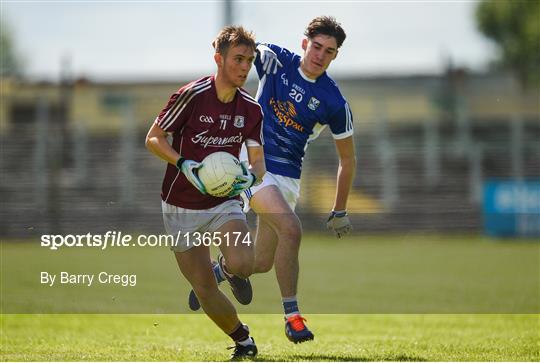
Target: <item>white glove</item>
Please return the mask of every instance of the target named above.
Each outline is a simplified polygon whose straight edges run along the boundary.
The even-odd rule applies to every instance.
[[[177,168],[184,174],[189,182],[202,194],[206,195],[207,193],[204,185],[196,174],[196,172],[201,166],[202,168],[202,163],[180,157],[176,164]]]
[[[277,55],[272,49],[267,46],[263,44],[259,44],[256,49],[259,54],[263,72],[266,74],[277,74],[278,67],[282,67],[282,65],[278,59]]]
[[[332,211],[327,221],[327,228],[333,230],[333,231],[337,238],[341,238],[343,236],[347,234],[352,230],[352,226],[345,210],[341,211]]]

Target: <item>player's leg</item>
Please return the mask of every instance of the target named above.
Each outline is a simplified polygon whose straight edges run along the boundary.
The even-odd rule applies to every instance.
[[[255,262],[254,273],[269,272],[274,264],[274,258],[279,239],[276,230],[280,231],[284,241],[281,245],[280,255],[296,256],[296,263],[292,262],[287,258],[280,257],[276,271],[282,295],[288,297],[296,295],[296,286],[298,278],[298,247],[291,253],[290,246],[299,246],[300,234],[286,231],[295,230],[295,223],[289,221],[296,218],[296,225],[299,225],[298,219],[289,207],[280,192],[275,185],[271,185],[261,190],[271,190],[270,194],[265,192],[261,198],[257,197],[256,200],[262,200],[267,193],[279,206],[269,211],[269,216],[258,214],[258,222],[256,234]],[[225,280],[232,264],[242,265],[242,259],[249,259],[245,254],[235,251],[229,252],[222,248],[223,258],[219,259],[220,264],[214,265],[214,272],[218,283]],[[240,303],[247,304],[251,303],[252,293],[251,286],[237,280],[237,286],[232,285],[235,296]],[[194,294],[190,294],[190,307],[198,307]],[[243,227],[237,226],[232,229],[237,230]],[[260,189],[255,195],[262,193]],[[223,264],[227,272],[224,273]]]
[[[260,238],[269,239],[256,248],[254,248],[255,252],[255,260],[253,273],[260,273],[269,271],[273,265],[275,249],[277,245],[277,237],[272,228],[258,218],[257,228],[248,228],[250,237],[249,242],[254,243],[255,238]],[[252,300],[253,295],[251,285],[248,279],[242,279],[243,281],[237,280],[233,276],[231,286],[234,295],[239,302],[245,305],[249,304]],[[213,269],[216,281],[220,283],[227,280],[226,274],[224,272],[218,261],[213,261]],[[220,259],[222,264],[229,266],[229,262],[222,263],[233,258],[237,264],[242,264],[239,258],[235,256],[235,251],[225,251],[221,249],[224,257]],[[190,309],[196,311],[201,307],[194,291],[192,290],[189,295],[188,301]],[[239,239],[240,244],[245,241],[243,234]],[[229,242],[235,242],[236,237],[232,239],[229,237]],[[227,240],[222,234],[223,245]],[[248,253],[251,254],[253,249]],[[225,269],[230,273],[229,269]]]
[[[265,272],[270,270],[273,264],[274,255],[277,244],[277,236],[269,226],[265,222],[258,218],[258,226],[254,229],[250,229],[250,236],[253,241],[255,234],[257,239],[263,239],[265,243],[261,243],[261,248],[256,249],[258,254],[255,272]],[[243,202],[243,212],[246,213],[250,210],[250,198],[252,193],[256,193],[261,189],[271,185],[276,185],[278,181],[275,179],[274,175],[267,173],[261,185],[252,188],[241,195]],[[244,284],[243,288],[250,290],[239,294],[242,289],[238,288],[233,290],[238,292],[234,295],[241,304],[249,304],[251,301],[252,293],[250,284]],[[218,283],[225,281],[226,274],[222,271],[220,264],[216,262],[213,266],[215,277]],[[196,295],[192,290],[189,295],[189,305],[191,309],[195,311],[200,308]],[[228,265],[227,260],[227,256],[220,261],[225,261],[224,265]],[[247,159],[247,150],[243,150],[244,155]],[[229,257],[234,259],[234,256]]]
[[[300,314],[296,297],[299,269],[298,256],[302,232],[300,222],[298,218],[277,186],[271,185],[259,190],[251,197],[250,206],[257,213],[260,222],[256,242],[256,271],[267,270],[270,264],[269,258],[273,256],[276,275],[280,289],[285,316],[285,331],[288,338],[294,343],[298,343],[313,339],[314,335],[304,324],[305,319]]]
[[[264,219],[257,217],[258,221],[255,233],[255,260],[254,273],[264,273],[270,271],[274,264],[274,257],[278,242],[278,237],[274,230]]]
[[[175,252],[176,259],[181,272],[191,285],[199,298],[201,305],[210,318],[226,333],[230,333],[237,325],[238,321],[234,307],[222,292],[218,288],[212,272],[210,256],[208,247],[200,246],[191,248],[184,252]]]
[[[296,295],[297,289],[298,273],[299,269],[298,264],[298,256],[301,238],[301,228],[299,219],[291,209],[278,188],[274,185],[270,185],[260,190],[252,196],[250,203],[251,208],[257,213],[260,223],[261,230],[257,234],[256,247],[258,258],[255,271],[268,271],[269,258],[273,257],[276,274],[282,296],[287,297]],[[277,236],[277,244],[276,242],[273,236]]]
[[[201,246],[195,247],[183,252],[175,252],[175,256],[179,267],[182,273],[189,282],[199,298],[200,304],[205,312],[215,324],[231,337],[235,343],[235,350],[233,354],[234,358],[249,356],[254,357],[257,353],[257,349],[254,341],[249,335],[249,329],[240,322],[234,307],[227,297],[218,289],[211,266],[209,251],[208,247]]]
[[[221,252],[217,259],[217,264],[213,266],[217,281],[227,280],[237,301],[244,305],[251,303],[253,296],[251,284],[248,278],[253,272],[254,260],[254,250],[253,241],[248,231],[248,226],[244,220],[231,220],[221,226],[217,231],[221,233],[222,241],[219,248]]]
[[[219,213],[212,221],[209,230],[218,234],[222,240],[218,241],[221,252],[216,265],[214,265],[214,273],[218,282],[226,280],[228,281],[235,297],[241,304],[248,305],[252,300],[253,293],[248,277],[253,273],[254,255],[254,248],[252,239],[248,232],[246,217],[242,210],[242,205],[240,201],[236,200],[230,200],[219,206]]]
[[[224,257],[225,261],[223,261],[225,272],[231,275],[235,275],[241,278],[247,278],[253,273],[254,259],[254,243],[252,237],[249,233],[248,227],[245,220],[235,219],[227,222],[217,229],[221,237],[221,242],[219,246],[220,250]]]
[[[276,185],[269,185],[257,191],[251,198],[250,207],[257,213],[259,222],[255,245],[256,257],[255,272],[268,272],[274,263],[276,267],[276,273],[282,296],[289,298],[296,295],[298,275],[298,254],[301,236],[301,231],[299,219],[291,209]],[[230,263],[229,259],[238,260],[236,250],[235,253],[224,254],[226,270]],[[218,281],[224,277],[220,265],[215,267],[216,277]]]
[[[203,245],[195,246],[191,244],[189,238],[179,240],[171,249],[175,252],[176,260],[181,272],[190,283],[193,289],[200,297],[201,304],[209,317],[227,334],[232,338],[235,343],[233,358],[252,357],[257,354],[257,349],[253,340],[249,335],[248,327],[240,323],[233,305],[223,293],[218,289],[211,266],[209,248]],[[228,205],[226,204],[204,211],[196,211],[178,207],[162,202],[162,208],[165,228],[168,234],[176,235],[182,232],[191,233],[204,231],[211,227],[213,222],[223,217],[221,213],[226,211]],[[228,219],[232,215],[226,214]]]

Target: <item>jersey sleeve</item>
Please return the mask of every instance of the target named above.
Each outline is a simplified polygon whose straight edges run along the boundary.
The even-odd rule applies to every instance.
[[[280,62],[284,67],[291,62],[294,55],[295,54],[286,49],[273,44],[267,43],[259,43],[267,46],[275,52]],[[254,63],[256,68],[259,79],[263,77],[265,73],[262,69],[262,65],[259,52],[257,55]]]
[[[246,137],[245,143],[247,147],[251,147],[260,146],[264,145],[263,132],[263,114],[261,110],[257,115],[258,121],[255,126]]]
[[[154,123],[156,124],[165,131],[171,133],[181,130],[189,118],[194,104],[193,98],[194,94],[190,87],[187,86],[182,88],[177,92],[171,96],[167,104],[155,119]]]
[[[353,135],[353,118],[348,103],[344,102],[330,117],[328,121],[332,134],[334,139],[339,140]]]

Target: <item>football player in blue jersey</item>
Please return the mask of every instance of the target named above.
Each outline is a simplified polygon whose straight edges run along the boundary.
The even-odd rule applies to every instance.
[[[299,268],[298,256],[302,232],[300,222],[294,211],[299,196],[302,161],[308,144],[312,141],[328,126],[334,138],[339,158],[335,202],[327,221],[327,226],[339,239],[353,228],[347,215],[346,206],[356,167],[356,160],[353,139],[353,118],[348,104],[336,84],[326,73],[327,68],[337,56],[346,36],[342,27],[333,17],[321,16],[312,20],[305,31],[305,37],[302,42],[303,56],[298,55],[286,49],[273,44],[258,44],[255,64],[259,79],[259,85],[256,98],[264,111],[263,132],[265,141],[264,152],[267,172],[261,184],[246,191],[243,197],[247,206],[254,210],[258,217],[255,254],[255,273],[268,272],[274,265],[281,293],[285,317],[285,332],[290,341],[298,343],[313,339],[314,335],[305,325],[298,306],[297,287]],[[216,263],[214,272],[218,281],[225,280],[220,265]],[[192,293],[190,297],[190,307],[197,308],[196,296]]]

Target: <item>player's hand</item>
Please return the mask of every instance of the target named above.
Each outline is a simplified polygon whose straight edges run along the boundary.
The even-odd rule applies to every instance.
[[[282,65],[278,59],[277,55],[272,49],[267,46],[263,44],[259,44],[256,49],[259,54],[263,72],[266,74],[277,74],[278,67],[282,67]]]
[[[347,234],[352,230],[352,226],[345,210],[343,211],[332,211],[328,218],[327,223],[327,228],[333,231],[337,238],[341,238],[343,236]]]
[[[234,197],[240,194],[245,190],[251,188],[255,184],[257,179],[255,175],[249,170],[247,165],[245,162],[241,162],[240,164],[242,168],[243,174],[237,176],[232,190],[229,194],[228,197]]]
[[[200,167],[202,167],[202,163],[197,162],[193,160],[183,159],[185,158],[179,158],[176,165],[179,170],[185,175],[187,179],[200,193],[205,195],[207,194],[206,189],[204,185],[201,181],[197,175],[197,172]]]

